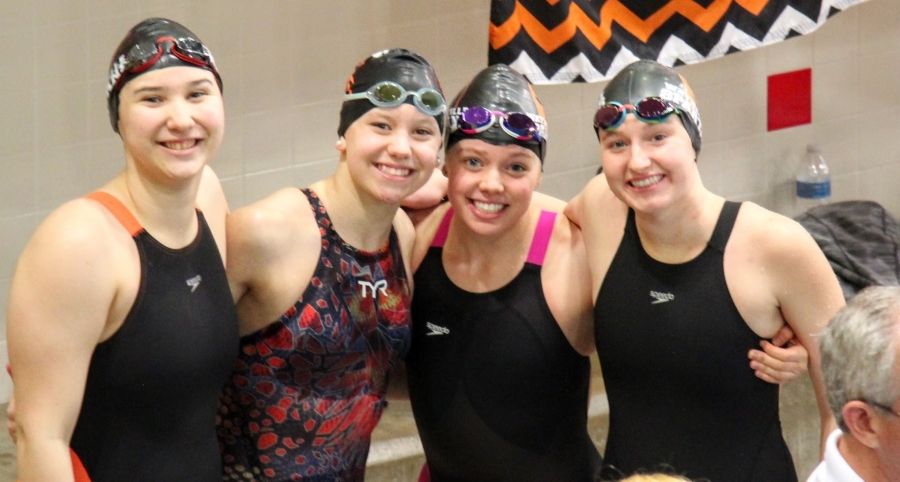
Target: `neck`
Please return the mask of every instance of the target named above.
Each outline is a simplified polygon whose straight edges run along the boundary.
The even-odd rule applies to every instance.
[[[200,176],[177,186],[172,186],[157,184],[130,169],[127,169],[103,188],[118,196],[146,230],[160,242],[168,247],[176,249],[186,246],[195,239],[198,227],[195,207],[200,180]]]
[[[399,205],[385,203],[367,196],[355,186],[348,174],[343,176],[340,170],[337,174],[309,186],[320,198],[325,206],[336,230],[344,241],[357,248],[366,251],[374,251],[381,248],[387,242]]]
[[[838,441],[838,449],[844,459],[848,464],[861,478],[867,482],[895,482],[900,480],[900,473],[892,473],[896,468],[887,467],[876,452],[876,451],[860,442],[851,434],[842,433]]]
[[[449,228],[447,246],[454,254],[457,259],[466,260],[474,265],[480,264],[495,266],[520,266],[527,257],[532,237],[540,212],[538,208],[533,206],[510,228],[500,233],[487,235],[474,232],[462,220],[458,214],[454,216]]]
[[[656,259],[663,262],[678,263],[690,260],[704,250],[714,229],[725,200],[703,189],[698,190],[659,212],[645,214],[635,211],[636,226],[644,249]]]

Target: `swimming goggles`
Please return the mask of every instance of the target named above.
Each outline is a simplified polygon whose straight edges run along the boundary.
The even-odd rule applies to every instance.
[[[668,101],[657,97],[648,97],[639,101],[633,105],[626,105],[616,102],[611,102],[600,106],[597,111],[594,117],[594,128],[606,130],[616,128],[624,122],[625,117],[629,111],[634,113],[637,118],[644,122],[653,124],[663,122],[673,113],[681,114],[681,111]]]
[[[506,134],[518,140],[534,140],[543,141],[546,137],[546,121],[539,116],[520,112],[507,113],[499,111],[495,111],[482,107],[472,107],[456,108],[451,116],[451,132],[459,130],[467,134],[475,134],[483,132],[498,124]]]
[[[413,96],[413,104],[422,112],[430,116],[442,115],[445,111],[445,100],[441,93],[434,89],[428,88],[423,88],[416,91],[408,91],[400,84],[390,81],[382,81],[363,92],[348,94],[344,95],[344,100],[368,99],[373,104],[378,107],[389,108],[401,105],[409,96]]]
[[[111,69],[108,87],[109,91],[119,88],[119,84],[124,74],[139,73],[151,68],[164,54],[168,53],[185,62],[210,70],[218,77],[217,69],[211,52],[198,40],[189,37],[185,38],[162,37],[153,42],[143,42],[135,44],[128,52],[120,56]]]

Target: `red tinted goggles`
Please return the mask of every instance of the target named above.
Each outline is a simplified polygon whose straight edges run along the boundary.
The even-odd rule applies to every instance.
[[[633,105],[622,104],[617,102],[611,102],[600,106],[597,111],[594,117],[594,128],[605,130],[616,128],[622,124],[628,112],[633,112],[637,118],[646,123],[659,123],[664,121],[673,113],[681,114],[681,111],[669,102],[658,97],[648,97],[639,101]]]
[[[144,42],[135,44],[126,54],[122,55],[114,65],[110,75],[109,91],[117,90],[124,74],[134,74],[143,72],[153,66],[164,54],[168,53],[185,62],[211,70],[218,78],[218,74],[212,54],[200,41],[192,38],[184,38],[162,37],[153,42]]]

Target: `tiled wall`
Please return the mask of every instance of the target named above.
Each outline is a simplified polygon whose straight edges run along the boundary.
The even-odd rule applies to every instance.
[[[6,299],[16,258],[40,220],[63,201],[92,191],[123,168],[121,144],[109,125],[104,98],[108,58],[130,26],[148,16],[167,16],[188,25],[213,49],[224,80],[227,121],[226,141],[213,165],[222,180],[233,208],[255,201],[283,186],[308,184],[332,173],[338,156],[334,144],[341,90],[355,63],[377,50],[401,45],[427,57],[434,65],[450,98],[486,61],[489,0],[334,0],[322,3],[309,0],[13,0],[0,2],[0,175],[0,358],[5,358]],[[816,33],[764,48],[681,69],[697,95],[706,130],[700,166],[707,187],[730,198],[751,200],[783,213],[793,214],[791,177],[807,142],[819,142],[834,174],[833,187],[836,199],[874,199],[900,214],[900,192],[895,188],[900,171],[900,13],[899,0],[871,0],[834,17]],[[590,121],[601,84],[540,86],[537,90],[548,111],[551,138],[542,190],[566,199],[574,195],[597,168],[598,152]],[[807,67],[813,67],[813,125],[766,133],[766,75]],[[0,383],[0,401],[8,398],[8,379]]]

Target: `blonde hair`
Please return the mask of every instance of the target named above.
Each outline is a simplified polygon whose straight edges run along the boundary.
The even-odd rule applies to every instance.
[[[678,476],[663,474],[636,474],[624,479],[619,482],[690,482],[690,479]]]

